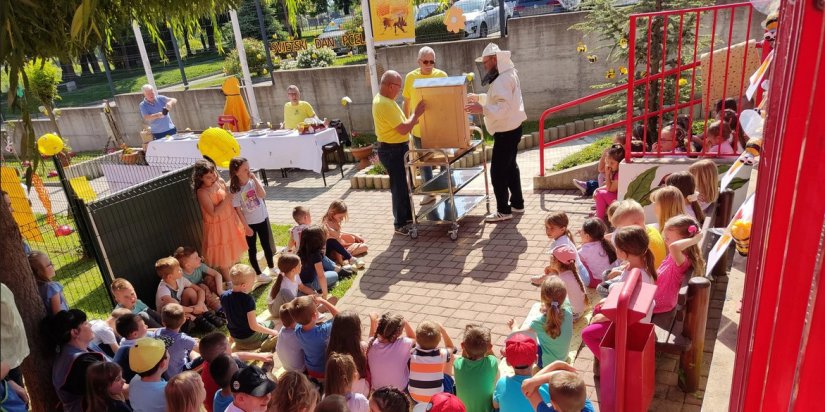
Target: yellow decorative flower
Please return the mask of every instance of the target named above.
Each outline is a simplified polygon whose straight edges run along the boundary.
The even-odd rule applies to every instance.
[[[293,36],[289,35],[288,38],[288,40],[291,40],[289,41],[293,40]]]
[[[268,74],[268,70],[267,69],[263,69],[262,72],[263,75],[267,75]]]
[[[684,78],[680,78],[678,81],[678,85],[681,86],[686,86],[688,84],[688,80]]]
[[[612,68],[608,70],[605,75],[606,79],[614,79],[616,74],[614,68],[613,70]]]
[[[628,73],[628,69],[626,67],[620,66],[619,68],[619,72],[623,75],[627,75]]]
[[[468,82],[473,82],[474,78],[474,73],[472,72],[468,72],[470,73],[464,73],[465,76]]]
[[[465,22],[466,20],[461,9],[457,6],[452,6],[445,14],[445,18],[444,23],[447,27],[447,30],[454,33],[458,33],[465,28]]]
[[[314,59],[317,59],[317,54],[313,53],[311,57]]]
[[[587,51],[587,47],[584,43],[580,42],[579,42],[576,49],[578,53],[586,53]]]
[[[621,38],[618,43],[618,46],[623,49],[625,49],[628,47],[628,43],[627,39],[623,38]]]
[[[598,59],[598,57],[596,55],[592,54],[590,55],[588,55],[587,58],[590,63],[595,63]]]

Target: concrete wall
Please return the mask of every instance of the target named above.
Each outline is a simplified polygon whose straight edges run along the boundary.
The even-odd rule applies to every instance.
[[[491,40],[511,52],[521,81],[525,106],[529,118],[536,121],[544,109],[594,93],[591,85],[605,82],[604,74],[610,66],[604,57],[605,51],[597,51],[599,44],[594,38],[586,40],[589,49],[602,57],[597,63],[589,63],[584,55],[576,52],[576,44],[582,40],[582,33],[568,28],[584,19],[585,12],[526,17],[509,20],[509,37],[427,44],[435,49],[437,66],[451,75],[476,71],[475,92],[483,92],[474,60]],[[342,119],[349,125],[346,110],[340,104],[341,97],[350,96],[352,117],[356,130],[371,131],[373,127],[371,112],[372,97],[364,64],[340,67],[275,72],[275,86],[255,85],[255,92],[262,121],[277,124],[282,120],[287,85],[296,84],[302,89],[302,99],[311,102],[321,117]],[[216,125],[218,116],[222,113],[225,98],[218,87],[180,92],[164,92],[166,96],[178,98],[178,106],[172,110],[173,121],[179,129],[189,128],[196,130]],[[69,138],[74,150],[101,150],[108,138],[99,108],[65,108],[58,122],[63,134]],[[138,108],[142,93],[117,95],[113,111],[127,144],[140,145],[139,131],[144,127]],[[376,51],[379,71],[390,69],[405,73],[415,68],[420,44],[380,48]],[[563,116],[595,111],[599,102],[558,113]],[[743,38],[748,15],[739,12],[735,17],[738,37]],[[761,38],[761,16],[755,13],[751,27],[751,38]],[[38,135],[52,130],[49,122],[35,121],[35,130]],[[720,13],[719,22],[727,21],[730,15]]]

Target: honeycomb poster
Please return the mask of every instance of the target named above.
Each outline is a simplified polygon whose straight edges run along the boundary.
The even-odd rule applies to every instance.
[[[411,0],[370,0],[370,15],[375,45],[386,45],[406,43],[415,43],[415,31],[414,8]]]

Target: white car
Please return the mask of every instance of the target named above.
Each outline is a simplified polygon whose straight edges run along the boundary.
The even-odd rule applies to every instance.
[[[461,9],[465,18],[465,38],[485,38],[490,33],[500,31],[499,0],[460,0],[453,4]],[[512,17],[512,11],[505,2],[505,19]]]

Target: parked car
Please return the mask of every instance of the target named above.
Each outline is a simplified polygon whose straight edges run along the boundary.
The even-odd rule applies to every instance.
[[[331,39],[324,43],[334,42],[334,45],[326,45],[333,49],[338,55],[344,54],[350,51],[349,47],[343,44],[343,39],[342,37],[346,32],[343,26],[346,19],[344,18],[335,18],[329,22],[317,39]]]
[[[554,13],[560,12],[564,10],[558,0],[516,0],[513,12],[513,17],[520,17],[543,14]]]
[[[465,18],[465,37],[470,38],[485,38],[489,33],[498,31],[500,30],[499,7],[499,0],[460,0],[453,4],[461,9]],[[507,7],[505,2],[505,19],[512,16],[512,11]]]
[[[422,3],[415,7],[415,20],[416,22],[432,16],[438,14],[439,3]]]

